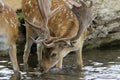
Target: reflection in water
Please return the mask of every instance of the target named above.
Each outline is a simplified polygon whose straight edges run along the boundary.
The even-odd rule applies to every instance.
[[[85,61],[86,59],[85,64],[84,68],[83,66],[84,74],[83,72],[84,76],[85,74],[84,79],[96,79],[94,80],[98,79],[102,79],[106,80],[107,78],[107,80],[112,79],[116,79],[114,80],[119,79],[120,79],[120,75],[119,77],[120,71],[120,60],[119,58],[120,54],[120,50],[117,50],[113,51],[115,50],[103,51],[99,51],[95,50],[97,51],[93,51],[85,53],[84,58]]]
[[[11,75],[10,80],[21,80],[21,73],[19,72],[13,72],[15,73]]]
[[[3,68],[5,69],[0,69],[0,80],[6,79],[10,79],[11,74],[10,76],[10,74],[14,72],[13,71],[7,68]]]
[[[71,54],[66,57],[65,57],[63,65],[63,69],[58,71],[57,69],[52,70],[48,73],[44,75],[40,76],[34,75],[29,75],[22,71],[23,69],[23,65],[21,61],[22,58],[20,57],[19,56],[20,60],[19,61],[21,69],[22,79],[25,80],[116,80],[120,79],[120,50],[110,50],[102,51],[96,50],[93,50],[89,51],[84,51],[83,54],[83,58],[84,64],[83,69],[80,73],[77,69],[76,64],[76,56],[75,54]],[[6,79],[4,80],[9,80],[11,76],[12,73],[13,75],[12,67],[10,62],[8,62],[9,58],[5,57],[7,58],[0,57],[0,80]],[[33,70],[34,67],[37,67],[34,65],[36,65],[35,61],[32,62],[33,58],[29,63]],[[36,55],[35,58],[36,60]],[[33,64],[34,62],[35,64]]]

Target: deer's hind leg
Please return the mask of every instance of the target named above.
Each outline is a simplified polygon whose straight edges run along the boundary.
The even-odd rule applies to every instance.
[[[13,66],[14,71],[19,71],[18,61],[17,60],[17,56],[16,43],[15,44],[14,42],[10,44],[9,53],[10,58]]]

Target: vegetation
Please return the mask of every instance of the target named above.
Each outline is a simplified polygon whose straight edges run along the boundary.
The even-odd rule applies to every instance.
[[[17,10],[16,12],[18,16],[18,20],[21,22],[23,20],[23,16],[21,8],[20,10]]]

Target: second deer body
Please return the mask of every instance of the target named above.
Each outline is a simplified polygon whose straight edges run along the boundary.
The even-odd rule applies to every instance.
[[[0,51],[8,51],[10,56],[11,61],[13,66],[14,71],[16,72],[17,71],[18,73],[19,69],[19,68],[17,60],[17,55],[16,42],[18,35],[18,21],[17,16],[14,10],[7,4],[1,0],[0,1]]]

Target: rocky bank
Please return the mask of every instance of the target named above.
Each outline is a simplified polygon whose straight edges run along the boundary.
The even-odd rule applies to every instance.
[[[88,29],[89,33],[86,39],[84,46],[85,49],[97,48],[104,49],[113,47],[116,48],[120,48],[120,0],[92,0],[94,4],[94,6],[96,10],[96,17],[92,24],[90,28]]]

